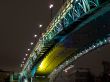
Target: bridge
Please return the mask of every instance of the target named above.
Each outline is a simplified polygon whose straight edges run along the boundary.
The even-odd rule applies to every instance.
[[[62,70],[63,70],[69,65],[73,62],[75,61],[82,56],[96,49],[109,44],[110,42],[110,19],[109,20],[110,14],[110,7],[109,0],[67,0],[48,26],[46,31],[39,40],[29,57],[26,64],[25,65],[20,74],[20,79],[27,78],[31,80],[28,82],[32,82],[32,78],[49,78],[49,80],[50,82],[54,82],[54,80]],[[25,82],[21,80],[20,82]],[[107,18],[109,19],[104,19]]]

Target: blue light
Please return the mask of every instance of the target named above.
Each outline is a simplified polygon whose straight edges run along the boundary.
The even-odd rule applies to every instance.
[[[36,72],[37,66],[35,65],[32,70],[31,73],[32,76],[34,76]]]

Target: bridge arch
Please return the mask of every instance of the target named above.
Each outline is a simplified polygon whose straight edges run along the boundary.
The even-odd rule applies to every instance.
[[[103,74],[107,72],[110,73],[110,55],[109,57],[110,49],[109,51],[110,47],[110,44],[106,44],[108,45],[104,45],[87,53],[84,55],[83,55],[76,60],[73,60],[72,58],[67,61],[61,65],[56,69],[54,70],[53,74],[50,75],[50,82],[61,82],[59,81],[64,82],[74,82],[72,81],[76,78],[75,77],[76,72],[86,72],[92,74],[90,75],[97,78],[99,77],[103,77]],[[69,62],[70,61],[72,62]]]

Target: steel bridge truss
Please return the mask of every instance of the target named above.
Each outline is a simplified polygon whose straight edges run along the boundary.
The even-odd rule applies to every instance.
[[[39,52],[36,54],[39,54],[43,47],[45,47],[53,38],[54,40],[54,37],[58,34],[64,29],[66,28],[74,22],[76,21],[82,16],[86,14],[94,8],[99,6],[100,3],[98,2],[101,0],[73,0],[75,1],[71,0],[67,0],[67,1],[64,5],[60,10],[56,16],[49,25],[47,29],[46,33],[44,33],[44,34],[39,40],[39,41],[36,46],[35,51]]]
[[[36,47],[34,49],[37,53],[32,56],[32,55],[29,56],[31,57],[27,60],[30,60],[32,58],[37,54],[37,58],[39,55],[41,56],[43,54],[40,54],[42,52],[45,47],[51,45],[50,42],[50,41],[54,39],[54,37],[70,25],[76,21],[82,16],[86,14],[92,9],[98,6],[99,6],[100,2],[99,4],[99,0],[67,0],[57,14],[47,28],[46,34],[45,32],[42,36],[43,37],[41,37],[36,45]],[[26,63],[25,67],[24,68],[24,69],[27,68],[27,67],[29,63]],[[33,54],[34,52],[33,50],[31,54]]]
[[[59,33],[72,24],[76,21],[78,21],[79,18],[85,15],[93,9],[97,7],[101,4],[101,0],[67,0],[57,14],[51,22],[47,28],[46,34],[45,32],[39,40],[31,54],[28,60],[29,62],[37,53],[37,59],[38,59],[40,54],[40,56],[44,54],[41,54],[44,48],[49,48],[47,47],[51,45],[51,41],[54,40],[55,36],[57,36]],[[27,62],[24,68],[24,71],[28,66],[29,65],[31,64],[28,62]],[[32,54],[36,52],[36,54],[32,55]],[[32,65],[31,66],[32,68]]]

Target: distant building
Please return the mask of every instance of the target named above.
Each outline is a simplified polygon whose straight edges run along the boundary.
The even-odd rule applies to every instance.
[[[10,73],[12,72],[0,70],[0,82],[10,82]]]
[[[19,74],[18,73],[14,73],[10,75],[10,82],[18,82],[19,76]]]

